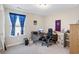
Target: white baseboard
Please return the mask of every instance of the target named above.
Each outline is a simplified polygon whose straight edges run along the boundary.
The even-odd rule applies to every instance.
[[[14,46],[25,43],[23,42],[18,42],[16,43],[7,45],[6,47],[8,47],[6,48]],[[0,52],[3,51],[3,48],[0,48]]]
[[[25,43],[23,42],[18,42],[16,43],[7,45],[7,47],[16,46],[17,45]]]

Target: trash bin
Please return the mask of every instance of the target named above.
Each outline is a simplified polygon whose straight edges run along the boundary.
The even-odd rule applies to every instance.
[[[28,38],[24,38],[25,44],[26,45],[30,44],[29,43],[29,42]]]

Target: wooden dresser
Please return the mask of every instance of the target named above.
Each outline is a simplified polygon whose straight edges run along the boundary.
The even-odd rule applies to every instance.
[[[73,54],[79,54],[79,24],[70,24],[70,39],[69,37],[70,41],[70,47],[69,50],[70,48],[70,53]]]

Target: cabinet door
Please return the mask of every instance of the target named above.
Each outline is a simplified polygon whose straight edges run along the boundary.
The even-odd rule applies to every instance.
[[[79,53],[79,25],[77,24],[72,24],[74,25],[70,25],[70,53]]]

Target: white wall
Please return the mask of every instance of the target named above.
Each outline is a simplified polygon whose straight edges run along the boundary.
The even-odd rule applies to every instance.
[[[30,22],[31,27],[31,31],[36,31],[41,28],[44,28],[44,22],[43,24],[44,17],[31,14],[29,16],[31,17],[29,17],[31,21]],[[35,19],[37,21],[37,25],[34,25],[33,22]]]
[[[6,42],[7,46],[15,45],[21,43],[23,43],[23,39],[25,36],[11,37],[10,36],[10,19],[9,14],[10,12],[14,13],[23,14],[27,16],[26,18],[25,25],[25,30],[24,28],[25,32],[25,34],[29,39],[30,37],[31,31],[34,31],[38,29],[39,28],[43,28],[44,27],[43,24],[43,17],[29,13],[26,13],[26,12],[14,9],[11,9],[5,8],[5,19],[6,25],[5,26],[6,38]],[[37,25],[35,25],[37,26],[33,25],[33,20],[37,20]]]
[[[49,15],[45,17],[45,30],[47,33],[48,28],[53,28],[54,31],[55,29],[55,20],[56,20],[60,19],[61,21],[61,28],[63,29],[64,28],[69,29],[69,24],[73,24],[77,22],[78,19],[79,21],[79,9],[78,8],[74,8],[74,9],[67,10],[59,12],[57,12],[53,14]]]
[[[3,23],[2,19],[2,15],[0,12],[0,46],[0,50],[2,47],[2,42],[1,37],[3,33],[2,32],[2,21]],[[2,12],[1,8],[1,4],[0,6],[0,11],[1,12]]]
[[[5,16],[4,12],[5,14],[3,5],[0,5],[0,49],[2,49],[2,47],[4,51],[4,46],[5,38]]]

